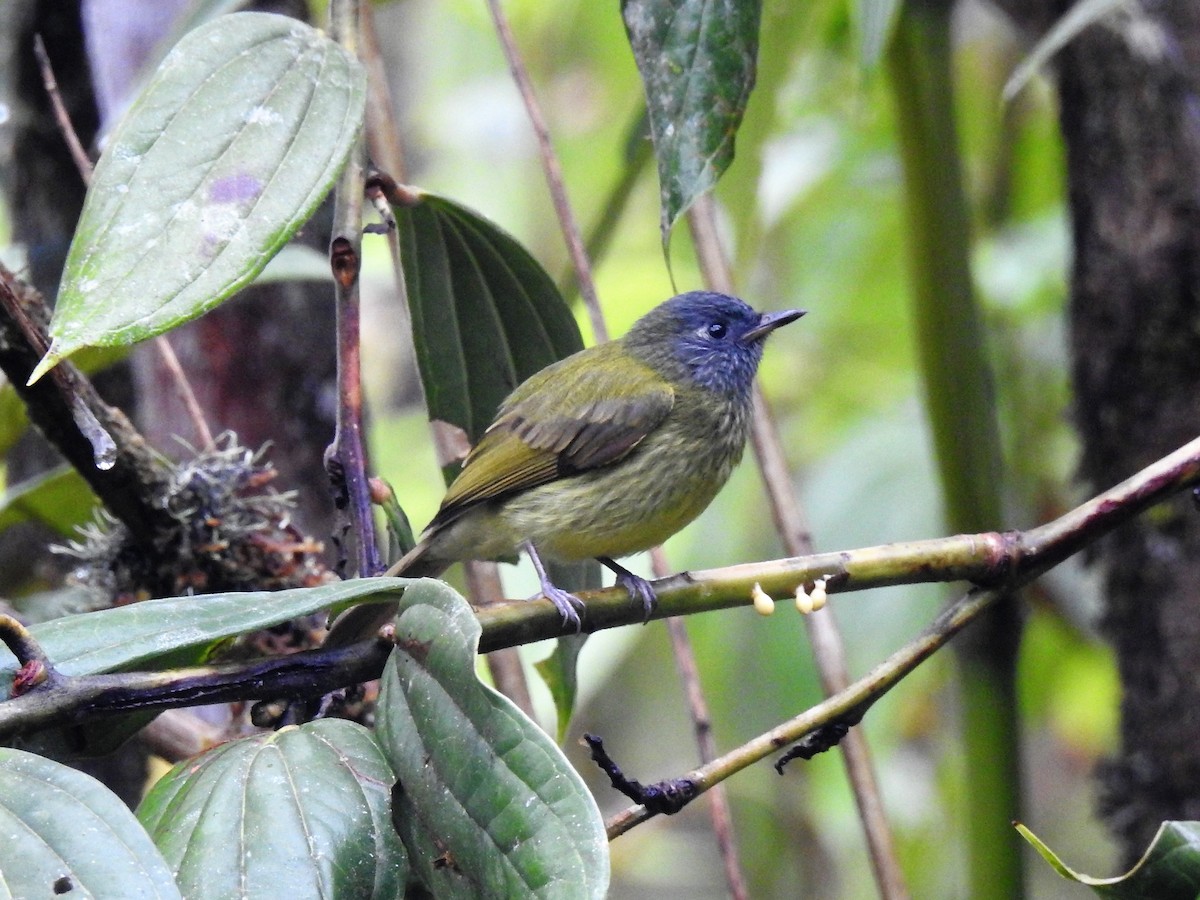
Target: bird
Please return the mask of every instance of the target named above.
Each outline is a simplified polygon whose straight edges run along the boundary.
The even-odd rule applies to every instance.
[[[542,558],[571,562],[594,558],[611,570],[649,618],[657,601],[651,584],[615,561],[663,543],[697,517],[714,499],[743,455],[750,428],[753,383],[769,333],[807,314],[799,309],[760,313],[739,298],[710,291],[690,291],[666,300],[641,317],[623,337],[582,350],[539,370],[511,392],[449,486],[440,507],[415,544],[386,574],[409,577],[436,577],[456,561],[510,557],[524,549],[535,567],[543,596],[556,606],[565,626],[581,629],[582,600],[552,584]],[[368,636],[391,619],[389,609],[354,607],[334,625],[327,643],[342,644]]]

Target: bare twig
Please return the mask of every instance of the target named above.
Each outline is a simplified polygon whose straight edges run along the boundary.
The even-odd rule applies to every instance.
[[[339,507],[347,509],[356,540],[358,575],[365,576],[375,575],[384,568],[377,546],[367,470],[363,420],[363,401],[361,372],[360,295],[362,210],[366,175],[364,145],[360,137],[351,153],[336,190],[333,235],[330,247],[330,262],[335,282],[338,333],[337,356],[339,399],[335,437],[325,455],[331,478],[341,497],[336,501]],[[357,54],[359,43],[359,0],[334,0],[330,7],[331,32],[340,45],[353,55]]]
[[[156,353],[175,383],[179,396],[199,436],[202,447],[209,451],[215,450],[216,446],[213,435],[186,374],[170,341],[164,336],[158,336],[153,343]]]
[[[792,719],[710,763],[671,781],[678,785],[686,785],[689,796],[698,796],[733,774],[832,723],[852,726],[859,723],[867,710],[903,678],[1000,598],[1007,595],[1008,588],[974,590],[943,611],[923,634],[876,667],[867,675]],[[606,826],[611,840],[653,815],[643,806],[634,806],[610,818]]]
[[[527,71],[518,49],[510,26],[498,0],[486,0],[514,80],[521,95],[537,139],[543,167],[556,213],[575,272],[581,296],[588,311],[595,342],[607,341],[608,334],[581,234],[566,194],[561,167],[553,148],[545,118],[536,97]]]
[[[908,892],[898,860],[865,739],[859,732],[851,732],[841,744],[843,757],[863,825],[874,872],[881,896],[888,898],[905,898]],[[754,394],[755,405],[751,441],[768,496],[777,531],[788,553],[795,555],[809,554],[813,549],[809,530],[794,494],[778,430],[760,387],[756,383]],[[716,230],[716,220],[711,195],[704,195],[697,200],[687,216],[705,279],[710,286],[727,293],[733,293],[732,274]],[[826,609],[807,616],[805,622],[826,695],[845,689],[848,679],[843,644],[831,612]]]
[[[85,184],[89,184],[93,168],[93,163],[74,128],[64,102],[42,37],[38,34],[34,36],[33,49],[58,127],[64,138],[71,156]]]

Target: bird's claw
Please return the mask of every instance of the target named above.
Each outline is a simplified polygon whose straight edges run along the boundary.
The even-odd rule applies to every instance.
[[[657,606],[657,596],[650,582],[632,572],[626,571],[617,574],[616,581],[627,590],[632,600],[641,602],[644,614],[643,623],[647,623],[650,617]]]
[[[585,603],[577,596],[567,591],[548,583],[542,586],[542,596],[551,602],[560,614],[565,626],[573,626],[575,633],[580,633],[582,625],[579,613],[585,609]]]

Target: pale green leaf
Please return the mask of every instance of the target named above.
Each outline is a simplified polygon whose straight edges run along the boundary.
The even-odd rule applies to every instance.
[[[90,897],[129,900],[181,897],[166,863],[134,815],[119,798],[91,776],[48,759],[19,750],[0,748],[0,855],[0,898]]]
[[[94,174],[67,261],[51,326],[52,346],[31,380],[83,346],[127,344],[146,339],[202,314],[248,284],[314,211],[334,183],[361,129],[366,83],[359,64],[318,30],[288,17],[258,13],[236,13],[219,18],[183,36],[109,138]]]
[[[1049,61],[1056,54],[1086,28],[1105,19],[1119,10],[1130,7],[1131,0],[1078,0],[1038,41],[1029,53],[1015,68],[1003,90],[1004,101],[1010,101]]]
[[[62,617],[34,626],[31,631],[57,669],[65,675],[85,675],[147,666],[169,654],[188,649],[203,650],[218,641],[342,604],[364,602],[377,595],[380,600],[391,598],[410,581],[404,579],[372,578],[346,581],[323,586],[272,592],[240,592],[151,600],[110,609]],[[8,649],[0,649],[0,681],[9,684],[18,666]]]

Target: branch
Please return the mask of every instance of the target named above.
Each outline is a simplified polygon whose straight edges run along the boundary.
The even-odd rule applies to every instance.
[[[383,568],[377,545],[367,472],[363,422],[363,397],[361,371],[360,296],[362,210],[365,182],[365,152],[361,136],[355,144],[335,192],[334,231],[330,247],[330,262],[335,282],[337,317],[337,362],[339,387],[336,430],[333,442],[326,452],[326,463],[335,491],[335,505],[341,510],[346,510],[353,528],[358,556],[356,570],[361,577],[378,574]],[[359,37],[359,0],[336,0],[330,7],[331,31],[337,42],[352,55],[357,56]]]
[[[303,698],[319,696],[344,686],[372,680],[381,674],[392,644],[378,639],[334,649],[324,648],[249,662],[196,667],[162,672],[138,672],[73,676],[58,675],[0,704],[0,740],[56,725],[73,724],[129,713],[255,699]]]
[[[775,599],[790,598],[801,585],[810,589],[817,578],[826,578],[830,594],[903,584],[966,581],[985,587],[1012,588],[1023,585],[1157,502],[1200,481],[1200,437],[1053,521],[1026,531],[992,532],[892,544],[678,574],[654,583],[659,602],[654,619],[747,605],[756,584]],[[481,652],[564,634],[562,619],[548,601],[515,601],[477,611],[483,630]],[[583,631],[594,631],[640,622],[641,610],[633,608],[623,587],[579,592],[587,607],[583,615]]]
[[[706,765],[670,781],[673,795],[693,799],[737,772],[781,749],[831,725],[852,726],[860,722],[868,709],[903,678],[1010,590],[1006,588],[976,589],[943,611],[926,631],[858,681],[794,718]],[[607,827],[609,839],[615,838],[656,813],[642,805],[635,805],[610,818]]]
[[[824,576],[829,591],[846,592],[906,583],[969,581],[977,585],[962,600],[943,611],[923,634],[862,679],[784,725],[688,775],[701,789],[830,722],[854,725],[872,703],[999,598],[1029,582],[1153,504],[1200,482],[1200,437],[1118,485],[1051,522],[1024,532],[988,533],[902,543],[679,574],[655,583],[660,603],[654,614],[658,618],[749,604],[755,583],[775,598],[784,598]],[[57,674],[19,697],[0,703],[0,737],[66,721],[79,722],[123,712],[286,695],[309,696],[376,677],[382,670],[389,646],[376,641],[258,661],[164,673],[129,673],[68,677]],[[482,628],[481,653],[563,634],[562,618],[548,601],[516,601],[476,610]],[[631,604],[623,586],[579,593],[587,602],[583,627],[590,630],[642,623],[644,613],[640,604]],[[18,644],[25,660],[38,658],[36,647]]]

